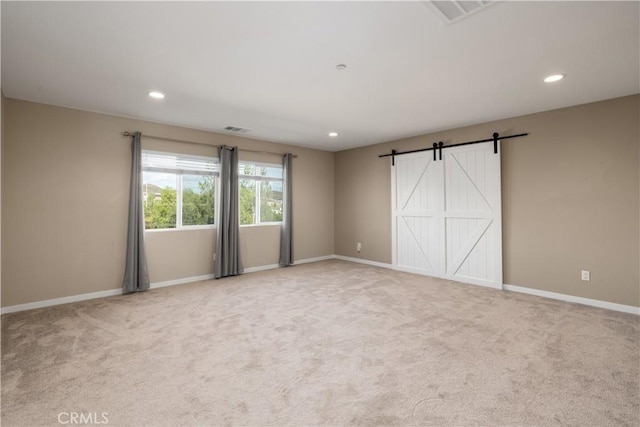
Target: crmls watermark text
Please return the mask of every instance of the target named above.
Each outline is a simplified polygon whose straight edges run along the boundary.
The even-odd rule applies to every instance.
[[[108,412],[102,412],[100,413],[96,412],[60,412],[57,418],[59,423],[65,425],[86,425],[90,424],[94,425],[103,424],[108,424]]]

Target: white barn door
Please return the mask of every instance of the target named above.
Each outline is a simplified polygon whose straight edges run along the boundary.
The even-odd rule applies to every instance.
[[[502,252],[500,155],[493,152],[493,142],[450,148],[443,151],[444,187],[444,217],[446,264],[442,277],[469,283],[502,288]]]
[[[433,151],[396,157],[392,175],[392,183],[395,193],[393,204],[393,263],[398,269],[480,285],[502,288],[501,203],[500,156],[493,153],[493,142],[443,149],[443,160],[433,161]]]
[[[438,193],[431,190],[443,186],[443,176],[438,164],[433,161],[432,153],[420,153],[396,158],[394,170],[395,185],[394,212],[395,224],[394,228],[397,244],[394,253],[394,264],[405,270],[428,275],[438,275],[442,268],[440,227],[442,206],[442,199]]]

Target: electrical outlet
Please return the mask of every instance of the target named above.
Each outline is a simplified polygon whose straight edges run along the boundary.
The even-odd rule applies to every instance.
[[[358,253],[361,252],[362,245],[360,241],[359,243],[358,241],[356,250]]]
[[[586,270],[582,270],[581,273],[581,280],[584,281],[590,281],[590,271]]]

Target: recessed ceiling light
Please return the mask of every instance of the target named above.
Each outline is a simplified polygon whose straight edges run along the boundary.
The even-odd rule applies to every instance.
[[[337,66],[336,64],[336,69],[341,71],[346,69],[348,67],[344,64],[338,64]]]
[[[149,97],[156,99],[162,99],[166,96],[161,92],[157,91],[152,91],[148,92]]]
[[[544,82],[549,83],[556,82],[563,79],[565,76],[565,74],[555,74],[547,76],[544,80]]]
[[[328,133],[329,137],[337,137],[338,135],[338,133],[336,132],[330,132]]]

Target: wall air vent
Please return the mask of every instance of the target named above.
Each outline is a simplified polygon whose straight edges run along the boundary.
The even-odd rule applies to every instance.
[[[224,128],[224,130],[237,133],[241,133],[248,132],[250,129],[238,127],[236,126],[228,126]]]
[[[454,23],[472,14],[484,9],[488,6],[494,3],[492,0],[432,0],[422,2],[431,9],[447,23]]]

